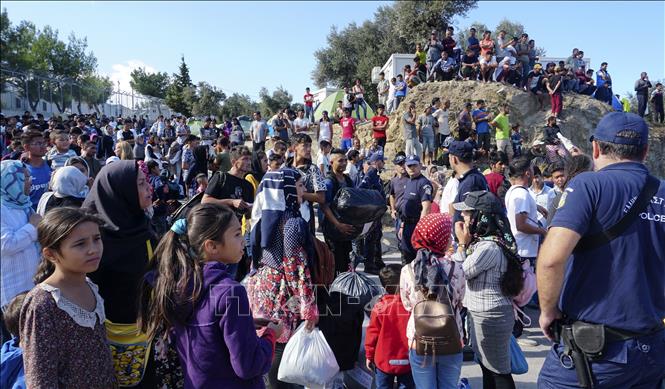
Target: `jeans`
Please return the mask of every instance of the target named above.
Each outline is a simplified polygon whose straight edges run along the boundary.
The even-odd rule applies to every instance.
[[[305,118],[308,118],[313,124],[314,120],[314,113],[313,106],[309,106],[305,105]]]
[[[386,373],[377,368],[375,370],[375,379],[376,389],[393,389],[394,385],[395,377],[397,380],[399,389],[411,389],[415,388],[415,384],[411,373],[408,373],[400,375],[394,375]]]
[[[392,112],[397,110],[401,102],[404,98],[406,96],[395,96],[394,100],[393,101],[393,107],[391,111]]]
[[[407,156],[414,155],[420,156],[422,153],[422,146],[419,141],[418,139],[406,139],[405,142],[405,152]]]
[[[356,100],[354,104],[355,107],[356,117],[357,120],[360,120],[360,108],[362,105],[363,111],[364,119],[367,120],[367,105],[363,98],[356,98]]]
[[[411,349],[409,353],[409,358],[411,365],[413,378],[417,389],[457,389],[460,376],[463,359],[463,354],[461,353],[450,355],[441,355],[434,357],[417,355],[416,351]]]
[[[350,138],[347,139],[343,138],[342,140],[341,138],[340,148],[345,152],[352,147],[352,139]]]

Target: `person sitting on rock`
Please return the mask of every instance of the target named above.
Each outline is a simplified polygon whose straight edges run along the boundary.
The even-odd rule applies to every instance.
[[[461,74],[464,80],[477,80],[477,74],[476,72],[480,65],[476,54],[471,48],[467,48],[466,53],[462,58],[461,63]]]
[[[434,65],[430,73],[430,77],[437,81],[448,81],[452,80],[455,74],[457,68],[457,64],[455,60],[451,57],[444,50],[441,57]]]
[[[495,56],[492,51],[485,51],[479,60],[480,70],[480,80],[484,82],[491,82],[493,79],[493,75],[497,68],[498,64]]]

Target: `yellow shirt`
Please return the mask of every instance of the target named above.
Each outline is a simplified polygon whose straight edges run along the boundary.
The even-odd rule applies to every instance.
[[[419,57],[420,61],[420,64],[426,65],[426,52],[422,51],[417,51],[416,50],[415,55]]]
[[[498,114],[492,122],[496,124],[496,140],[507,140],[510,138],[510,134],[511,130],[508,116],[503,113]]]

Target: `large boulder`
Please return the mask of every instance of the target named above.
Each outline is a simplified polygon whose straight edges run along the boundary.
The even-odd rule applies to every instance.
[[[473,81],[445,81],[421,84],[411,89],[396,111],[390,115],[390,119],[385,150],[386,157],[392,159],[396,152],[403,151],[405,144],[400,119],[407,109],[410,102],[415,102],[417,112],[422,113],[435,97],[450,100],[450,128],[455,133],[457,129],[457,117],[466,102],[472,102],[475,109],[475,102],[480,99],[484,99],[492,115],[497,115],[505,102],[510,106],[510,123],[520,123],[524,145],[530,145],[535,138],[536,133],[544,127],[550,111],[549,96],[545,96],[544,110],[540,110],[535,96],[520,89],[498,83],[485,83]],[[570,93],[564,95],[562,111],[559,124],[563,134],[584,152],[591,153],[589,138],[600,118],[612,110],[611,106],[587,96]],[[665,166],[660,159],[665,153],[665,127],[651,127],[650,140],[650,148],[647,164],[651,172],[661,177],[665,177]],[[363,146],[369,144],[372,138],[371,123],[360,123],[356,133]],[[335,145],[339,144],[339,136],[341,129],[335,124]]]

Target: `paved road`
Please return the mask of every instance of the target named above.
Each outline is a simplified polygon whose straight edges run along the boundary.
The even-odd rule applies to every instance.
[[[538,342],[538,346],[521,346],[526,357],[529,366],[529,370],[526,374],[513,376],[518,389],[537,389],[537,377],[549,348],[549,341],[545,338],[540,330],[537,326],[539,311],[527,309],[525,311],[531,319],[532,325],[524,329],[524,333],[521,337],[526,337],[534,340]],[[397,250],[396,243],[394,239],[394,229],[387,226],[384,230],[384,238],[382,242],[383,252],[383,259],[386,264],[397,263],[401,263],[400,254]],[[480,368],[476,363],[470,362],[465,362],[462,369],[461,377],[467,377],[473,389],[482,389],[482,373]],[[352,381],[347,377],[347,383],[351,389],[359,389],[369,387],[365,385],[360,385]],[[378,285],[379,283],[378,277],[373,275],[369,275]],[[363,270],[362,264],[357,267],[358,272]],[[366,318],[364,328],[369,324],[369,320]],[[322,239],[322,235],[317,236]]]

